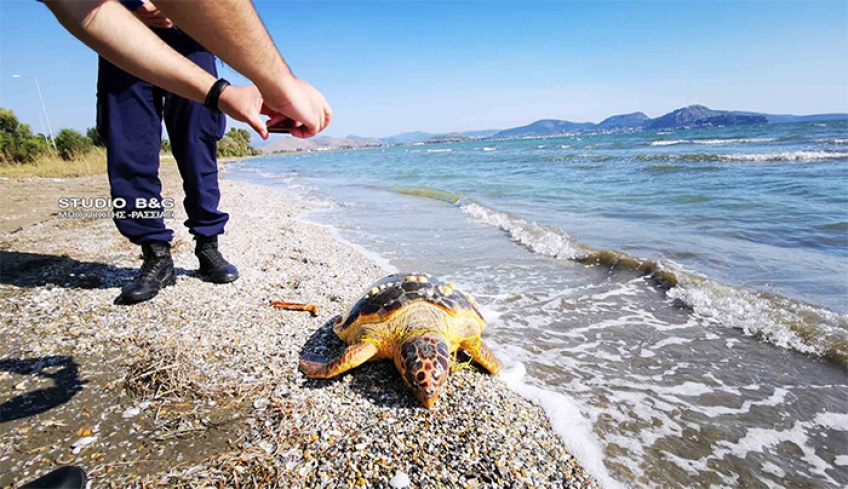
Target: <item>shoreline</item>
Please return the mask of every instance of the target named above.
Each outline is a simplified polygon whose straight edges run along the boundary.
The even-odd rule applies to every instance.
[[[0,349],[6,366],[0,373],[3,406],[24,406],[19,399],[36,396],[56,378],[62,389],[40,399],[60,404],[41,413],[2,423],[0,442],[0,487],[31,479],[60,463],[82,464],[93,477],[95,485],[167,487],[182,484],[243,484],[260,481],[263,487],[383,486],[399,472],[407,473],[414,487],[504,487],[516,485],[542,487],[597,487],[566,448],[539,405],[520,396],[501,381],[474,368],[455,371],[437,405],[431,412],[417,406],[390,362],[367,364],[335,380],[308,380],[296,368],[302,350],[330,356],[342,346],[328,326],[383,270],[357,250],[318,226],[296,219],[308,206],[285,201],[276,189],[222,178],[222,209],[232,215],[221,248],[243,274],[237,282],[223,287],[202,282],[192,275],[197,263],[179,204],[169,226],[175,230],[173,253],[179,281],[149,302],[130,307],[113,306],[112,300],[140,263],[138,249],[119,236],[110,220],[67,221],[51,216],[56,198],[87,189],[91,195],[109,195],[104,175],[60,181],[30,181],[32,187],[9,180],[0,181],[3,198],[42,217],[0,234],[2,261],[0,328],[7,340]],[[268,303],[275,299],[319,304],[319,317],[272,309]],[[183,199],[175,166],[162,165],[163,195]],[[92,436],[94,440],[74,454],[70,446]]]

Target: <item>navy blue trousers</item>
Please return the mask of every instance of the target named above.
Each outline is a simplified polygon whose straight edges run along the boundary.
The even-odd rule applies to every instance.
[[[158,175],[163,119],[168,132],[172,148],[183,182],[185,197],[183,203],[188,217],[185,224],[194,236],[215,236],[222,234],[229,215],[218,210],[220,196],[217,165],[217,141],[223,137],[227,120],[222,113],[209,110],[202,104],[179,97],[125,72],[104,59],[100,57],[97,90],[97,127],[107,146],[108,172],[112,198],[126,199],[126,218],[114,219],[119,232],[136,244],[152,241],[171,241],[174,233],[166,227],[163,219],[129,219],[131,211],[137,210],[136,199],[156,199],[160,203],[162,186]],[[153,29],[167,44],[216,77],[215,57],[190,37],[174,29]]]

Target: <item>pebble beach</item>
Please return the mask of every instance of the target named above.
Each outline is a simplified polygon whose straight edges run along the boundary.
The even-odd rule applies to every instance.
[[[179,204],[168,224],[176,232],[172,250],[178,279],[151,301],[133,306],[113,306],[113,300],[141,263],[140,250],[119,235],[110,219],[58,219],[57,197],[109,194],[105,175],[62,180],[32,179],[0,181],[0,206],[6,208],[0,242],[0,488],[15,487],[61,465],[80,465],[89,473],[93,487],[413,487],[552,487],[595,488],[597,484],[557,437],[540,405],[519,396],[496,378],[473,366],[453,372],[435,408],[427,411],[409,394],[391,362],[370,363],[332,380],[311,380],[297,370],[303,353],[332,357],[345,348],[330,329],[333,320],[386,271],[355,249],[333,237],[331,229],[297,219],[311,204],[287,200],[276,189],[221,178],[222,209],[232,215],[220,249],[240,269],[241,279],[226,285],[205,284],[195,274],[197,263]],[[181,187],[175,165],[162,165],[163,195],[182,201]],[[277,310],[270,306],[272,300],[317,304],[319,314]],[[15,222],[15,212],[29,216]]]

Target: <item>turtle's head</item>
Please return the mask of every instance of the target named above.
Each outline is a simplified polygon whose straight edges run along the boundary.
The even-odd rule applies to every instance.
[[[417,335],[409,336],[400,341],[399,347],[395,352],[395,363],[402,376],[404,382],[419,400],[429,409],[434,405],[449,374],[450,363],[450,355],[447,342],[443,335],[432,332],[428,332]]]

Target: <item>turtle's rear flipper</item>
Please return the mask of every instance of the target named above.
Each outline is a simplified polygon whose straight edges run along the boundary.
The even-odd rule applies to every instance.
[[[300,368],[308,377],[325,379],[333,377],[358,366],[364,363],[374,356],[378,352],[377,347],[371,343],[358,343],[348,347],[340,357],[334,360],[328,362],[312,361],[304,359],[300,360]]]
[[[461,348],[470,354],[474,361],[475,361],[492,374],[497,375],[501,367],[500,361],[496,358],[487,345],[485,345],[479,337],[467,339],[460,343]]]

